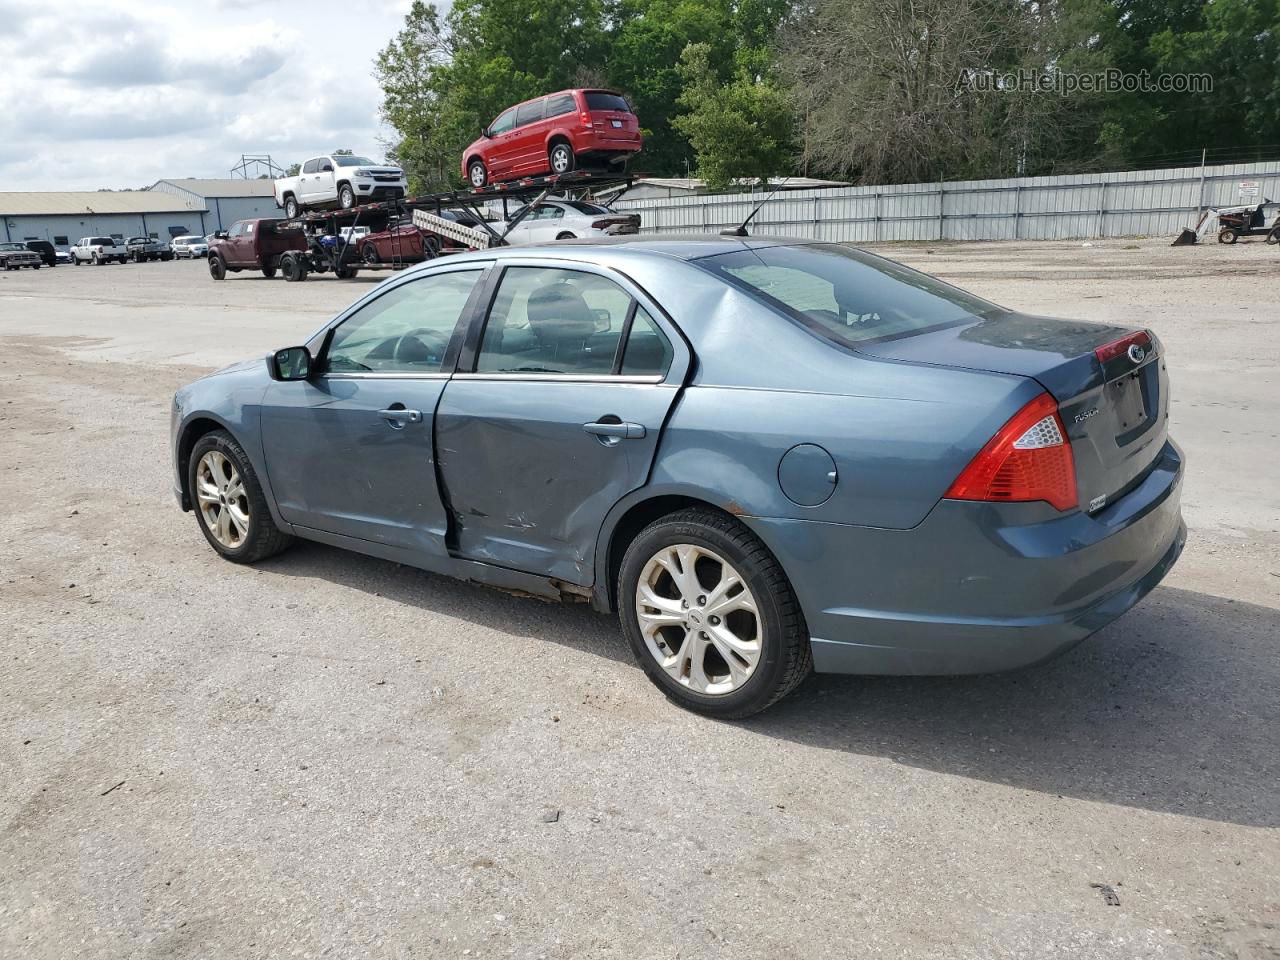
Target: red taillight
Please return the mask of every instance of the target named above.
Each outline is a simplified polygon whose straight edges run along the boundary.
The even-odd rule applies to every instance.
[[[588,127],[592,127],[592,120],[590,112],[582,112],[580,115],[580,121],[583,126]]]
[[[1150,348],[1151,342],[1151,336],[1145,331],[1140,331],[1099,347],[1094,350],[1095,355],[1100,362],[1105,365],[1108,361],[1127,353],[1130,347],[1136,345],[1142,348],[1144,352]]]
[[[952,499],[1006,502],[1043,500],[1062,511],[1077,508],[1078,500],[1073,456],[1064,425],[1058,413],[1058,405],[1048,393],[1043,393],[1028,403],[995,434],[954,482],[944,496]]]

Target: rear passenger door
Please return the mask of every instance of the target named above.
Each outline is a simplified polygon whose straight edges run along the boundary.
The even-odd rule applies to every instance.
[[[512,171],[527,175],[545,172],[547,168],[545,157],[545,98],[519,105],[516,115],[515,148]]]
[[[444,495],[454,521],[457,552],[464,557],[586,586],[592,583],[595,542],[605,515],[622,497],[646,482],[664,421],[689,367],[688,349],[661,310],[621,276],[598,268],[522,259],[503,266],[482,329],[472,330],[460,360],[459,371],[446,385],[436,417],[436,445]]]

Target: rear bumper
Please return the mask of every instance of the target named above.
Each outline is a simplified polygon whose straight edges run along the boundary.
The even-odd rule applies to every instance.
[[[1129,610],[1160,582],[1179,557],[1187,536],[1180,510],[1182,455],[1169,441],[1149,474],[1138,487],[1093,517],[1080,512],[1062,516],[1043,504],[985,504],[943,500],[916,529],[892,530],[790,520],[743,518],[772,548],[788,572],[809,625],[815,668],[821,672],[910,675],[942,675],[994,672],[1027,666],[1064,652]]]
[[[636,153],[642,149],[643,141],[639,136],[631,137],[611,137],[600,131],[583,132],[573,135],[573,146],[575,154],[602,154],[623,155]]]

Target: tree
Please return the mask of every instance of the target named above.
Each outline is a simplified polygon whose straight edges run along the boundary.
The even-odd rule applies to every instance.
[[[790,170],[792,117],[783,94],[768,80],[750,74],[745,66],[739,67],[727,83],[720,82],[711,64],[712,50],[708,44],[692,44],[685,49],[680,60],[679,73],[684,88],[677,102],[689,111],[673,120],[673,126],[687,137],[696,154],[696,172],[713,189],[724,189],[735,179],[757,177],[764,179]]]
[[[300,163],[295,162],[289,165],[285,171],[285,177],[294,177],[298,175],[300,171]]]

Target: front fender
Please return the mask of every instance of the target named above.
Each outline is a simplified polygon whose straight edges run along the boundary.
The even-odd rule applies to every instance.
[[[190,450],[198,436],[212,429],[226,429],[243,448],[261,484],[274,522],[283,530],[291,529],[279,513],[267,468],[261,433],[261,403],[269,384],[265,359],[239,364],[183,387],[175,394],[171,434],[171,455],[173,459],[175,486],[184,509],[190,507],[187,477]]]

